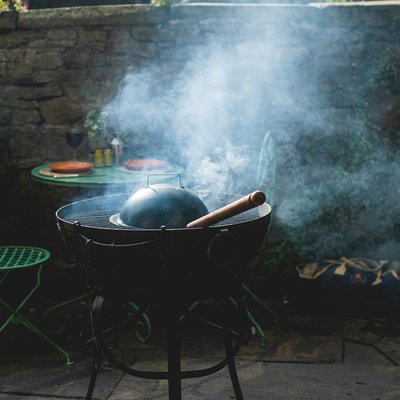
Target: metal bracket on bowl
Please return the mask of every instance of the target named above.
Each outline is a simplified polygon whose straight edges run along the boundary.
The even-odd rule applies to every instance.
[[[182,184],[181,174],[179,173],[150,173],[152,174],[148,174],[147,180],[147,184],[146,187],[148,187],[150,186],[149,181],[150,183],[150,177],[153,176],[157,176],[155,175],[161,176],[159,175],[178,176],[179,178],[179,183],[181,188],[185,188],[184,187]]]
[[[210,261],[219,266],[223,268],[226,268],[232,265],[237,255],[235,249],[237,249],[237,245],[235,237],[230,230],[226,229],[222,229],[210,240],[208,248],[208,257]]]

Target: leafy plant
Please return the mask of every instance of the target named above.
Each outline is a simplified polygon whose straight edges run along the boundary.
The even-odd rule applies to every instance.
[[[22,0],[0,0],[0,12],[5,11],[9,11],[14,10],[19,11],[23,10],[24,6],[24,1]]]
[[[170,0],[151,0],[151,4],[158,7],[164,6],[168,6],[172,3],[171,2]]]
[[[86,118],[84,123],[84,127],[88,129],[88,137],[92,139],[102,134],[106,133],[107,128],[108,124],[108,120],[109,114],[105,111],[100,111],[93,109],[87,113]]]

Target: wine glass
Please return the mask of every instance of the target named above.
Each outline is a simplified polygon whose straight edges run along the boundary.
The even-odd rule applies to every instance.
[[[70,131],[65,134],[68,145],[72,148],[73,156],[73,160],[76,160],[76,152],[77,148],[81,145],[82,141],[83,141],[84,135],[83,131],[76,126],[74,126]]]

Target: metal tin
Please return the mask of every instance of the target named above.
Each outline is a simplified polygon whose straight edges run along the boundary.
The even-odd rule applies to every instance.
[[[111,167],[113,164],[113,159],[111,149],[105,149],[104,152],[104,165],[108,167]]]
[[[96,151],[95,149],[94,160],[94,166],[97,167],[102,167],[104,166],[103,151],[101,149],[97,149]]]

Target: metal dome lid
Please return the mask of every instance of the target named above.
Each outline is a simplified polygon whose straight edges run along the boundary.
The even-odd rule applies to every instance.
[[[192,191],[183,187],[180,181],[180,185],[173,185],[164,183],[149,185],[137,191],[130,196],[121,209],[119,218],[122,223],[129,226],[147,229],[157,229],[164,227],[168,229],[179,228],[185,228],[188,223],[207,214],[208,210],[202,200]]]

